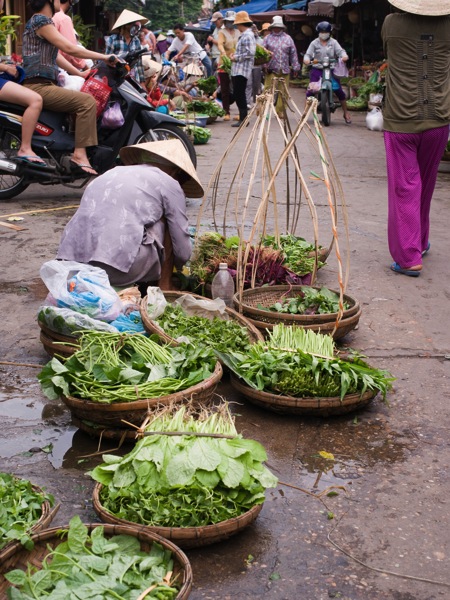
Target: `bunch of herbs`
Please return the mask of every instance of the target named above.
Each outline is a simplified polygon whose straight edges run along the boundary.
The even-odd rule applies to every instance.
[[[286,298],[282,298],[277,302],[268,307],[257,305],[260,309],[274,312],[304,315],[326,314],[337,313],[339,310],[339,295],[325,287],[318,289],[312,287],[304,286],[300,292],[294,297]],[[344,310],[349,308],[348,303],[344,302],[343,305]]]
[[[10,600],[35,600],[43,598],[47,600],[64,600],[68,598],[75,600],[137,600],[144,591],[147,597],[162,600],[173,600],[178,594],[178,585],[172,576],[173,570],[173,562],[172,553],[154,541],[149,552],[142,551],[140,542],[137,537],[126,535],[105,536],[103,526],[93,527],[91,534],[78,515],[71,519],[68,530],[61,530],[61,535],[66,539],[48,552],[39,570],[30,563],[26,572],[19,569],[11,571],[4,576],[14,587],[8,589],[7,593]]]
[[[175,412],[164,409],[146,426],[144,436],[130,453],[123,457],[103,455],[104,463],[93,470],[90,475],[103,485],[100,496],[104,508],[119,518],[146,525],[173,527],[186,527],[205,526],[239,516],[256,505],[264,502],[266,488],[275,487],[278,481],[262,463],[268,458],[263,446],[256,441],[242,438],[237,432],[227,405],[223,404],[214,412],[204,411],[200,414],[193,414],[184,405]]]
[[[265,246],[270,246],[281,251],[283,255],[283,265],[291,271],[300,276],[305,275],[313,271],[315,263],[315,246],[303,238],[295,236],[291,234],[280,235],[279,244],[276,240],[275,236],[267,235],[263,237],[262,242]],[[321,268],[324,264],[322,261],[318,260],[317,268]]]

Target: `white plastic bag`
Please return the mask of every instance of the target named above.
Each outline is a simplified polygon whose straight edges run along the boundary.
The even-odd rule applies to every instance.
[[[382,112],[380,108],[376,107],[367,113],[366,118],[366,125],[369,130],[376,131],[383,131],[383,117]]]
[[[320,78],[319,81],[315,82],[310,82],[308,86],[308,90],[313,92],[316,93],[320,91],[321,89],[322,82],[322,78]]]
[[[347,77],[348,75],[348,70],[345,62],[341,59],[339,59],[333,71],[333,75],[337,77]]]
[[[122,311],[122,301],[110,284],[107,273],[102,269],[73,261],[66,261],[52,260],[43,264],[40,271],[41,278],[50,292],[47,298],[47,303],[63,308],[69,308],[77,312],[89,315],[90,317],[104,321],[114,321]]]
[[[80,91],[82,86],[85,81],[83,77],[68,74],[65,70],[60,70],[58,76],[58,86],[74,91]]]
[[[148,315],[150,319],[155,320],[164,313],[165,308],[167,304],[167,301],[162,291],[159,287],[153,287],[151,286],[147,288],[147,309]]]
[[[122,113],[119,102],[115,102],[115,103],[105,110],[102,117],[101,126],[105,128],[111,129],[115,129],[120,127],[124,125],[125,119]]]

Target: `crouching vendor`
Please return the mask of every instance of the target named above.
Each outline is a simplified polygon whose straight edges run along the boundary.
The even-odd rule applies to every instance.
[[[89,184],[84,193],[78,209],[64,230],[57,255],[58,259],[75,261],[100,267],[106,271],[113,286],[128,286],[135,283],[157,282],[163,291],[172,289],[172,267],[181,268],[191,256],[191,248],[186,211],[186,196],[194,198],[202,197],[204,192],[188,154],[179,140],[166,140],[130,146],[121,149],[120,157],[124,166],[119,166],[99,176]]]

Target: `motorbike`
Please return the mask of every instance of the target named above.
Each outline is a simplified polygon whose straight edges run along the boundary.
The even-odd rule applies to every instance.
[[[333,72],[337,61],[328,57],[325,57],[322,62],[316,61],[314,62],[313,66],[317,67],[318,65],[322,65],[322,76],[320,89],[317,95],[318,99],[318,110],[321,114],[321,121],[324,126],[329,126],[331,122],[331,113],[334,113],[336,109],[341,103],[334,101],[334,93],[337,81],[333,77]]]
[[[30,184],[53,185],[61,184],[67,187],[81,189],[89,180],[90,176],[71,169],[70,158],[74,148],[74,136],[69,115],[43,110],[36,126],[32,141],[32,146],[37,155],[46,160],[48,166],[44,168],[38,164],[26,163],[16,159],[21,137],[21,117],[25,109],[18,105],[0,101],[0,200],[10,199],[22,193]],[[98,138],[98,145],[87,149],[91,165],[100,174],[120,164],[119,152],[122,147],[133,144],[169,139],[180,139],[196,167],[196,153],[192,142],[189,137],[183,130],[185,123],[166,114],[159,112],[147,101],[145,92],[129,73],[146,49],[126,54],[122,61],[112,65],[100,62],[96,66],[99,78],[106,77],[112,90],[109,103],[119,102],[125,123],[117,129],[109,129],[102,127],[102,116],[97,120]]]

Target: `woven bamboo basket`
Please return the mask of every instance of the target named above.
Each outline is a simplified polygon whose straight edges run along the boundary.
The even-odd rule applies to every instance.
[[[92,437],[103,439],[127,441],[134,443],[136,440],[136,430],[131,428],[126,429],[122,428],[114,427],[111,428],[101,424],[97,424],[79,419],[72,413],[72,424],[87,434]]]
[[[77,342],[77,338],[69,336],[65,336],[54,332],[44,325],[39,323],[41,329],[40,334],[40,340],[46,352],[51,356],[59,355],[65,358],[69,358],[78,349]]]
[[[178,546],[184,549],[204,546],[225,540],[231,536],[241,531],[252,523],[257,517],[262,509],[263,504],[258,504],[248,511],[237,517],[211,525],[200,527],[175,527],[139,526],[143,529],[153,532],[171,541]],[[99,496],[102,484],[97,483],[93,492],[93,508],[102,521],[109,523],[135,525],[125,520],[116,517],[104,508],[100,500]]]
[[[80,420],[102,425],[107,429],[117,427],[133,430],[132,426],[128,426],[122,422],[126,421],[139,427],[149,410],[157,405],[175,403],[188,399],[196,403],[207,402],[212,396],[223,373],[221,365],[217,362],[214,372],[210,377],[199,383],[184,390],[168,395],[155,398],[143,399],[130,402],[118,402],[110,404],[104,404],[70,396],[62,396],[63,401],[74,416]]]
[[[280,285],[244,290],[242,294],[242,302],[239,298],[239,294],[235,294],[233,299],[235,308],[241,311],[254,326],[263,331],[272,330],[274,325],[279,324],[298,326],[325,334],[331,333],[336,325],[337,313],[310,315],[295,315],[264,310],[257,307],[261,305],[267,308],[282,299],[294,297],[306,286],[298,286]],[[361,308],[359,302],[351,296],[344,294],[344,301],[350,306],[343,314],[333,335],[333,339],[340,339],[357,326],[361,315]],[[315,289],[320,289],[319,287],[311,286]]]
[[[147,297],[145,297],[141,304],[140,312],[144,327],[149,334],[157,334],[159,338],[169,344],[174,345],[178,343],[175,340],[167,334],[164,331],[154,320],[150,319],[147,310]],[[241,326],[247,329],[250,342],[254,343],[263,339],[264,338],[260,331],[244,316],[236,311],[227,307],[225,311],[229,318],[234,320]],[[182,296],[188,294],[185,292],[166,291],[164,295],[167,301],[171,303]],[[197,294],[189,293],[189,295],[202,300],[206,298]]]
[[[31,528],[28,533],[31,535],[36,534],[49,526],[59,509],[59,504],[53,507],[51,506],[49,501],[45,500],[41,506],[41,516]],[[2,565],[4,559],[12,553],[16,549],[21,549],[22,547],[19,541],[14,540],[8,543],[0,549],[0,565]],[[37,486],[33,485],[32,487],[35,492],[42,493],[44,492]]]
[[[141,551],[149,551],[155,541],[172,552],[174,564],[174,575],[179,575],[177,580],[180,587],[176,600],[185,600],[189,597],[192,585],[192,570],[188,558],[179,548],[168,540],[142,527],[137,526],[88,524],[87,526],[90,532],[97,527],[104,527],[105,536],[110,537],[117,535],[129,535],[137,538],[141,543]],[[28,563],[40,568],[49,551],[48,547],[54,548],[65,539],[60,535],[61,527],[44,530],[32,537],[35,548],[31,551],[12,549],[0,564],[0,576],[12,570],[17,568],[26,571]],[[0,577],[0,600],[7,599],[6,590],[11,586],[4,577]]]
[[[260,391],[250,387],[250,386],[232,374],[231,379],[231,385],[252,403],[264,408],[280,414],[292,414],[296,415],[324,417],[340,415],[352,412],[366,406],[377,394],[373,391],[366,391],[362,396],[359,394],[347,394],[342,400],[338,397],[319,397],[297,398],[290,396],[278,395],[272,392]]]

